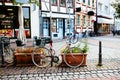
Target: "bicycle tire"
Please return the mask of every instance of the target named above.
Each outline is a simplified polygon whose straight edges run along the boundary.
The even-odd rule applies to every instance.
[[[48,57],[52,55],[50,53],[52,52],[50,50],[44,47],[39,47],[35,49],[32,54],[32,60],[35,66],[36,64],[37,67],[41,67],[41,68],[49,66],[51,63],[51,57]]]
[[[11,48],[7,47],[5,48],[4,49],[4,54],[3,52],[4,57],[4,61],[7,63],[9,63],[9,64],[14,62],[14,58],[13,51]]]
[[[75,47],[67,48],[63,56],[64,61],[66,63],[67,66],[71,67],[71,68],[75,68],[81,66],[83,64],[83,61],[84,61],[84,55],[83,55],[82,61],[78,63],[79,58],[74,55],[78,55],[78,53],[75,54],[75,53],[72,53],[72,51]],[[74,62],[73,61],[69,61],[69,59],[71,60],[74,60]],[[68,51],[70,51],[69,54]],[[69,57],[69,59],[67,57]],[[76,62],[77,64],[75,64]],[[85,54],[83,53],[83,54]]]
[[[74,44],[78,42],[78,36],[74,35],[76,36],[72,35],[74,36],[71,36],[70,41],[73,45]]]

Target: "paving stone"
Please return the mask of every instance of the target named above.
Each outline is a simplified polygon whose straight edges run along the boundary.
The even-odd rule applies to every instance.
[[[23,77],[22,80],[28,80],[30,78],[25,77],[27,78]]]
[[[98,72],[96,71],[91,71],[92,74],[96,74]]]
[[[85,75],[80,75],[80,78],[85,78]]]
[[[44,76],[44,74],[39,74],[39,76]]]
[[[38,77],[38,74],[35,74],[32,76],[37,77]]]
[[[45,76],[50,76],[52,74],[45,74]]]
[[[8,78],[8,80],[15,80],[15,78]]]
[[[97,77],[104,77],[104,75],[100,73],[96,74],[99,76]]]
[[[64,72],[63,75],[68,75],[68,74]]]
[[[22,80],[22,78],[15,78],[15,80]]]
[[[80,72],[81,75],[82,73],[82,75],[86,73],[84,72]]]
[[[41,80],[43,78],[39,77],[35,77],[35,80]]]
[[[70,73],[72,72],[68,73],[68,75],[73,75],[75,73]]]
[[[14,75],[14,77],[18,78],[22,75]]]
[[[98,77],[97,74],[91,74],[92,77]]]
[[[78,72],[74,72],[74,74],[81,74]]]
[[[21,77],[27,77],[27,75],[21,75]]]
[[[57,75],[62,75],[62,73],[57,73]]]
[[[36,78],[33,77],[29,78],[29,80],[36,80],[34,79]]]

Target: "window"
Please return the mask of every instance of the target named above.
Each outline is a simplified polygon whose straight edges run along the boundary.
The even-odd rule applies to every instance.
[[[83,3],[85,3],[85,0],[83,0]]]
[[[83,16],[83,26],[87,25],[86,24],[86,18],[87,17]]]
[[[77,20],[77,25],[80,26],[80,15],[78,15]]]
[[[90,7],[90,0],[88,0],[88,4]]]
[[[96,6],[94,5],[95,1],[93,0],[92,1],[92,7]]]
[[[98,10],[101,11],[102,11],[102,3],[98,3]]]
[[[27,38],[30,38],[30,8],[28,7],[23,7],[23,15],[24,23],[25,33]]]
[[[51,1],[52,6],[53,5],[57,5],[57,0],[48,0]]]
[[[108,10],[108,6],[105,6],[105,13],[108,14],[109,14]]]
[[[52,23],[51,28],[52,26],[52,32],[57,32],[57,19],[52,19]]]
[[[88,26],[90,26],[90,16],[88,16]]]
[[[23,3],[28,3],[30,1],[28,0],[16,0],[16,2]]]
[[[66,0],[60,0],[60,6],[61,6],[65,7],[66,5]]]
[[[73,7],[73,0],[69,0],[67,3],[68,7]]]
[[[28,11],[30,11],[28,7],[24,7],[26,8],[23,8],[23,12],[24,24],[24,28],[26,29],[30,28],[30,12]]]

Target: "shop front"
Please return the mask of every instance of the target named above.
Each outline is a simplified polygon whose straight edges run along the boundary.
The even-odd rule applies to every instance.
[[[0,8],[0,35],[5,34],[5,36],[12,38],[17,38],[19,26],[18,15],[18,6],[5,6],[1,5]],[[25,31],[26,37],[28,38],[32,37],[31,36],[30,28],[31,30],[30,21],[30,7],[23,7],[23,18]]]

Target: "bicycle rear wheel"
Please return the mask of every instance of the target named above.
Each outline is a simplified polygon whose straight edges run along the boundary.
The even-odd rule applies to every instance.
[[[51,56],[50,52],[51,54],[50,50],[44,47],[39,47],[35,49],[32,54],[32,60],[34,64],[38,67],[46,67],[51,64],[51,57],[49,56]]]
[[[75,53],[71,52],[77,47],[70,47],[72,48],[67,48],[63,56],[64,60],[64,62],[65,62],[67,66],[74,68],[78,67],[82,65],[84,60],[84,56],[83,54],[82,61],[78,60],[81,58],[77,56],[79,56],[79,53]],[[68,52],[69,52],[69,53],[68,54]]]

